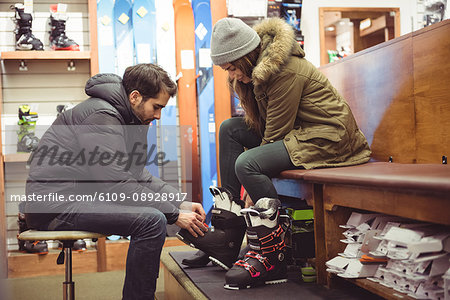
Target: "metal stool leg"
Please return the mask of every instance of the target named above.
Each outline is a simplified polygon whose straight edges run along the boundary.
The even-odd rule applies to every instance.
[[[75,298],[75,284],[72,279],[72,251],[73,241],[63,241],[63,251],[65,251],[65,255],[63,257],[65,256],[64,263],[65,261],[65,280],[63,283],[63,300],[74,300]],[[59,258],[58,260],[58,264],[62,263],[62,262]],[[62,252],[60,255],[61,256]]]

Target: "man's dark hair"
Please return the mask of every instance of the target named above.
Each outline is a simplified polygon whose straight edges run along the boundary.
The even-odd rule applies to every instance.
[[[156,98],[161,91],[162,90],[166,91],[172,98],[177,92],[177,84],[171,80],[167,72],[158,65],[148,63],[146,64],[139,64],[128,67],[125,71],[123,78],[123,85],[128,96],[133,90],[137,90],[143,97],[145,102],[148,98]]]

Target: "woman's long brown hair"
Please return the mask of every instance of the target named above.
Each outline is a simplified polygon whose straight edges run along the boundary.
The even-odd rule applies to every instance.
[[[245,112],[244,118],[247,125],[252,129],[258,133],[262,135],[264,126],[261,118],[259,113],[257,104],[253,90],[253,82],[246,84],[235,79],[233,80],[229,78],[229,82],[231,90],[236,93],[240,101],[240,103]],[[230,63],[235,67],[243,72],[247,77],[252,78],[252,72],[257,63],[260,53],[260,45],[258,47],[246,55]]]

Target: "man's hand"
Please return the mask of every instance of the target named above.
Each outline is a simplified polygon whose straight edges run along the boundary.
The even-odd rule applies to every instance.
[[[179,216],[175,224],[181,228],[188,230],[194,237],[199,237],[197,235],[204,236],[204,232],[208,230],[204,223],[206,215],[203,208],[200,203],[187,202],[183,202],[180,206],[180,211]]]

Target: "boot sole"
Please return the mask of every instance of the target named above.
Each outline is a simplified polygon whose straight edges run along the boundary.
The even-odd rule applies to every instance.
[[[219,260],[211,256],[209,256],[210,261],[214,264],[222,268],[227,271],[230,269],[230,268],[223,263]]]
[[[209,256],[209,260],[214,264],[222,268],[227,271],[231,269],[219,260],[211,256]],[[191,243],[184,238],[177,232],[176,235],[177,238],[187,245],[191,247],[196,249],[201,250],[196,247]]]
[[[241,286],[237,286],[225,284],[224,287],[225,289],[234,290],[248,289],[254,287],[261,286],[261,284],[256,284]],[[265,281],[263,285],[276,284],[284,283],[287,282],[287,279],[276,279],[278,280],[273,280]]]
[[[197,249],[199,248],[197,248],[191,243],[185,239],[177,232],[176,235],[177,238],[187,245],[193,248]]]

